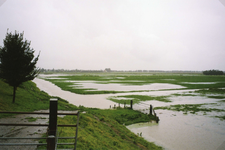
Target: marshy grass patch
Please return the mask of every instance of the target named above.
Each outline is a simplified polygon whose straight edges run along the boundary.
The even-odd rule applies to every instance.
[[[29,123],[30,122],[34,122],[38,120],[39,119],[48,119],[45,117],[34,117],[36,118],[32,117],[28,117],[24,118],[27,119]]]
[[[207,96],[208,98],[221,99],[225,99],[225,96],[218,95],[214,95],[212,96]]]
[[[176,74],[159,74],[137,73],[108,73],[106,74],[102,73],[90,74],[80,73],[80,74],[64,76],[57,76],[57,79],[45,78],[45,80],[47,80],[58,86],[64,90],[70,91],[79,94],[100,94],[119,93],[123,93],[128,91],[107,91],[88,89],[84,89],[80,87],[72,87],[72,85],[76,83],[72,82],[65,82],[69,80],[69,81],[84,82],[82,81],[88,82],[88,81],[97,83],[106,84],[117,83],[121,85],[140,85],[138,86],[145,85],[155,83],[163,83],[183,86],[184,88],[181,89],[193,89],[216,88],[224,88],[225,86],[225,78],[221,76],[211,76],[187,74],[180,75]],[[175,89],[171,89],[169,90],[173,90]]]
[[[222,121],[225,120],[225,115],[223,116],[215,116],[216,118],[220,118]]]
[[[31,117],[26,117],[25,119],[29,120],[27,121],[30,122],[34,122],[38,119],[37,118]]]
[[[169,99],[170,96],[157,96],[141,95],[124,95],[120,96],[114,96],[107,98],[110,100],[120,104],[130,104],[130,100],[133,100],[133,104],[137,104],[141,102],[142,101],[149,101],[154,100],[164,102],[172,102]]]
[[[205,116],[207,112],[225,112],[225,110],[224,109],[210,108],[210,106],[206,106],[210,104],[181,104],[179,105],[173,105],[162,107],[157,107],[153,108],[156,110],[159,109],[168,110],[177,111],[181,111],[185,114],[189,113],[194,114],[196,114],[198,112],[203,112],[203,113]]]

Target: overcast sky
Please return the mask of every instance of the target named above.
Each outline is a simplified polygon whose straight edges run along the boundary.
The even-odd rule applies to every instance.
[[[203,70],[214,69],[225,70],[225,5],[225,0],[0,0],[0,45],[2,46],[8,27],[10,32],[19,31],[24,33],[24,37],[31,42],[31,46],[35,51],[36,57],[40,50],[40,56],[37,66],[41,68],[52,69],[93,69],[91,70],[110,68],[114,70],[135,70],[139,69],[148,70]]]

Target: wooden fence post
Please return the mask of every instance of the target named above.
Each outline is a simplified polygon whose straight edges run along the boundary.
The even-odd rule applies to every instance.
[[[130,107],[132,110],[133,108],[133,100],[131,100]]]
[[[150,105],[150,110],[149,114],[152,115],[152,105]]]
[[[48,137],[51,137],[47,139],[47,149],[50,150],[55,150],[56,148],[56,139],[57,123],[57,108],[58,110],[57,104],[58,102],[56,98],[51,98],[50,101],[50,105],[49,122],[48,133]]]

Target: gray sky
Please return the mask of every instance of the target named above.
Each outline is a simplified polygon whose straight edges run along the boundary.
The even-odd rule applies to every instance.
[[[24,37],[31,42],[31,47],[34,48],[36,56],[40,50],[41,52],[37,66],[43,68],[54,69],[99,69],[110,68],[114,70],[134,70],[138,69],[153,70],[200,70],[216,69],[225,70],[225,5],[225,0],[0,0],[0,45],[3,46],[3,42],[8,28],[13,32],[16,30],[20,32],[24,32]]]

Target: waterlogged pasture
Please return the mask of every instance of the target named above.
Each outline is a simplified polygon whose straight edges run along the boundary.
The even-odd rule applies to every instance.
[[[159,124],[150,123],[144,124],[135,124],[128,127],[131,131],[137,134],[141,133],[145,139],[155,142],[166,149],[197,149],[216,149],[222,145],[225,140],[225,126],[224,122],[225,116],[225,76],[210,76],[186,74],[187,75],[175,74],[136,74],[103,73],[99,74],[77,74],[73,75],[45,76],[39,76],[43,79],[49,81],[64,90],[69,92],[73,98],[64,95],[60,95],[56,92],[50,91],[54,96],[54,94],[67,100],[71,103],[77,105],[83,105],[87,107],[107,108],[116,104],[118,107],[118,103],[123,107],[124,102],[128,107],[131,99],[133,102],[133,109],[140,110],[145,113],[149,113],[149,105],[153,105],[160,120]]]
[[[96,94],[113,93],[117,93],[125,91],[135,91],[152,90],[175,89],[193,89],[214,88],[223,88],[225,85],[225,76],[215,76],[193,75],[194,76],[188,75],[181,75],[173,74],[175,75],[168,74],[170,75],[164,74],[155,75],[139,74],[141,75],[133,74],[106,74],[102,73],[100,74],[82,74],[57,76],[57,78],[49,76],[44,79],[52,82],[57,85],[59,85],[62,89],[66,89],[78,94]]]

